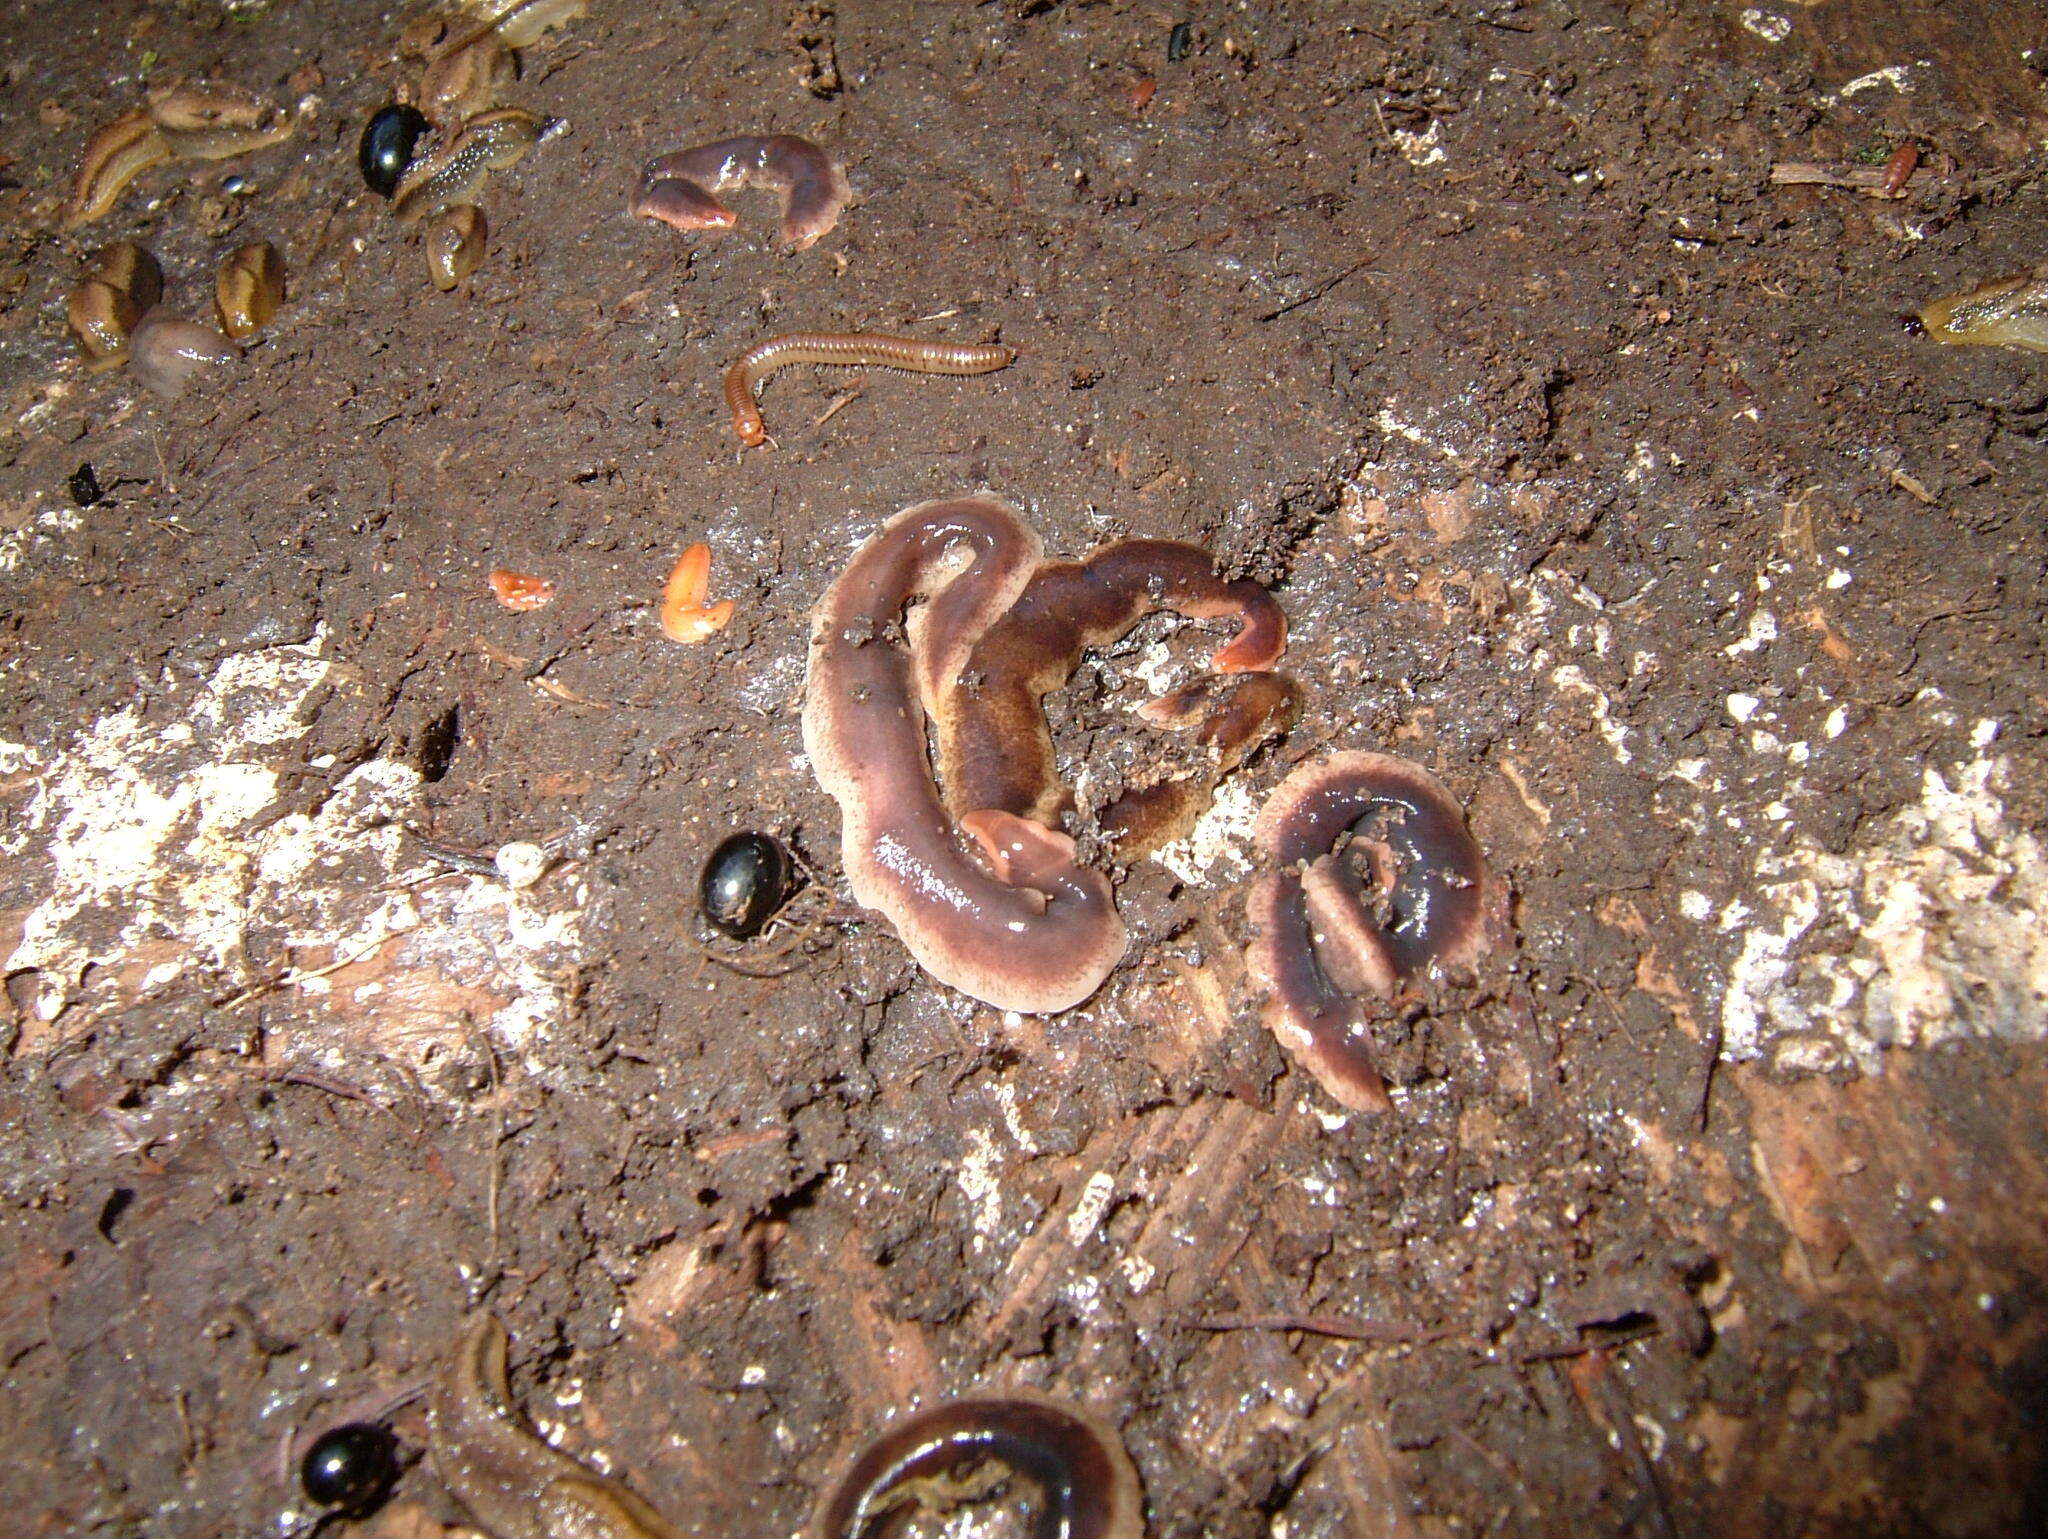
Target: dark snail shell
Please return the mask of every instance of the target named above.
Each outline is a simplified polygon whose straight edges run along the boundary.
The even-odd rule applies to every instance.
[[[714,850],[703,871],[700,899],[705,921],[727,936],[742,940],[757,935],[782,906],[792,887],[792,862],[784,846],[770,836],[752,831],[731,835]]]
[[[368,121],[359,145],[359,164],[366,184],[381,197],[391,197],[411,160],[416,146],[430,126],[424,115],[411,106],[393,104],[382,109]]]
[[[398,1477],[397,1440],[386,1428],[371,1422],[339,1424],[318,1436],[308,1448],[300,1466],[301,1484],[308,1498],[320,1506],[334,1508],[349,1516],[363,1516],[380,1504]]]

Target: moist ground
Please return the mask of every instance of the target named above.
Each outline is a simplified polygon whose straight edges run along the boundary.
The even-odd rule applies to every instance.
[[[305,1508],[279,1469],[294,1434],[361,1413],[435,1368],[477,1306],[507,1321],[519,1395],[569,1450],[606,1459],[693,1535],[793,1533],[849,1450],[917,1398],[1028,1383],[1091,1403],[1123,1430],[1166,1535],[2012,1534],[2044,1521],[2044,1271],[2043,630],[2048,372],[2035,354],[1936,346],[1898,316],[2042,259],[2045,23],[2031,6],[1363,5],[628,5],[611,0],[527,53],[515,100],[565,126],[489,188],[486,264],[449,295],[355,168],[355,138],[401,80],[400,11],[325,1],[5,4],[0,209],[1,795],[10,1055],[0,1097],[0,1492],[27,1534],[281,1533]],[[1131,956],[1091,1005],[1053,1020],[1006,1020],[932,984],[839,886],[837,814],[803,761],[797,722],[808,608],[854,546],[902,505],[985,486],[1016,502],[1066,557],[1122,531],[1199,541],[1280,596],[1305,706],[1285,743],[1238,774],[1197,844],[1121,878]],[[1289,767],[1333,747],[1404,753],[1447,780],[1514,896],[1519,953],[1483,997],[1387,1023],[1397,1115],[1348,1118],[1279,1054],[1242,976],[1248,815]],[[204,316],[215,263],[242,240],[276,241],[291,273],[287,308],[229,377],[170,403],[76,360],[62,304],[88,252],[120,237],[158,254],[177,313]],[[683,237],[623,212],[644,160],[715,136],[805,133],[845,161],[860,200],[816,248],[782,256],[759,194],[727,237]],[[239,162],[152,170],[96,225],[65,233],[57,208],[92,129],[173,77],[234,81],[304,110],[294,141]],[[975,381],[792,369],[763,390],[773,447],[741,452],[723,416],[720,371],[763,335],[863,328],[1017,347],[1014,367]],[[1091,808],[1152,750],[1128,709],[1213,642],[1153,621],[1055,702],[1062,766]],[[816,872],[781,931],[737,951],[696,922],[697,873],[720,838],[750,827],[786,837]],[[664,641],[651,608],[674,556],[701,538],[735,622],[701,649]],[[1921,150],[1904,198],[1771,182],[1773,165],[1882,166],[1905,141]],[[526,890],[449,861],[514,840],[551,841],[557,865]],[[499,566],[555,582],[551,607],[509,614],[484,581]],[[422,1465],[398,1493],[436,1523],[459,1515]],[[88,461],[109,495],[79,508],[66,483]]]

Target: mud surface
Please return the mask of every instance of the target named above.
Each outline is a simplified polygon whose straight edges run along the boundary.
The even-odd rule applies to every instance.
[[[2048,1520],[2044,1250],[2043,633],[2048,365],[1906,334],[1902,312],[2042,260],[2045,22],[2027,5],[1358,4],[594,4],[526,55],[512,99],[565,125],[487,190],[488,259],[449,295],[355,168],[355,137],[402,80],[401,12],[340,2],[5,4],[0,207],[0,774],[9,1051],[0,1102],[0,1493],[16,1533],[285,1533],[308,1509],[281,1470],[296,1436],[370,1410],[435,1368],[479,1305],[509,1324],[517,1394],[565,1448],[619,1470],[691,1535],[789,1534],[855,1445],[920,1398],[1022,1384],[1082,1399],[1124,1430],[1160,1535],[2013,1534]],[[855,545],[906,503],[986,486],[1016,502],[1066,557],[1122,531],[1200,541],[1280,596],[1306,701],[1290,737],[1235,776],[1194,843],[1119,878],[1131,953],[1092,1004],[1053,1020],[1007,1020],[933,984],[843,895],[836,810],[811,777],[797,732],[807,609]],[[1514,899],[1518,954],[1483,991],[1386,1025],[1395,1115],[1345,1117],[1261,1028],[1241,967],[1249,814],[1289,767],[1327,748],[1379,748],[1427,763],[1455,790]],[[268,237],[291,272],[287,307],[221,379],[168,403],[74,356],[63,299],[92,248],[123,237],[159,254],[173,312],[205,317],[220,256]],[[803,132],[844,159],[860,200],[816,248],[781,255],[760,193],[726,237],[685,237],[623,212],[648,156],[733,132]],[[300,114],[287,146],[147,172],[103,221],[66,233],[57,210],[92,129],[174,77],[237,81]],[[861,328],[1016,346],[1019,363],[979,380],[790,369],[763,390],[773,446],[740,452],[718,395],[723,365],[764,334]],[[1152,748],[1128,710],[1214,642],[1158,620],[1087,666],[1055,708],[1064,771],[1091,808]],[[694,915],[702,858],[736,827],[788,837],[817,873],[776,933],[733,954]],[[702,538],[737,618],[702,648],[664,641],[653,608],[675,555]],[[1909,138],[1923,169],[1898,200],[1769,180],[1773,164],[1879,167]],[[525,889],[450,858],[545,841],[555,864]],[[503,566],[558,585],[547,609],[501,610],[484,578]],[[460,1514],[416,1462],[398,1492],[419,1533]],[[87,461],[108,495],[79,508],[66,481]]]

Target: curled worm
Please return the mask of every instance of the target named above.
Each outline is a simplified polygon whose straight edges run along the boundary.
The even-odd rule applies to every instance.
[[[941,1402],[895,1423],[861,1453],[815,1515],[808,1539],[874,1539],[899,1532],[917,1509],[944,1514],[1001,1486],[1001,1476],[986,1466],[1003,1466],[1039,1490],[1036,1511],[1028,1529],[1031,1539],[1141,1539],[1145,1531],[1142,1488],[1117,1432],[1089,1412],[1024,1391],[1005,1397]]]
[[[919,504],[900,513],[859,550],[815,606],[803,715],[803,741],[821,785],[841,806],[843,863],[856,902],[885,916],[917,961],[938,980],[999,1009],[1041,1014],[1065,1010],[1089,998],[1121,958],[1127,938],[1104,873],[1078,864],[1071,837],[995,807],[978,809],[956,820],[942,804],[929,766],[924,701],[938,695],[938,681],[956,679],[977,638],[1013,603],[1041,562],[1041,541],[1011,506],[987,494]]]
[[[1000,370],[1015,360],[1015,352],[1007,346],[936,342],[871,333],[794,332],[773,336],[745,351],[726,372],[724,387],[735,433],[748,447],[764,443],[768,434],[754,395],[757,386],[767,375],[785,366],[800,363],[893,368],[910,372],[968,377]]]
[[[1164,608],[1194,619],[1236,621],[1238,634],[1214,651],[1207,681],[1175,691],[1140,712],[1153,725],[1193,734],[1213,754],[1208,773],[1135,790],[1107,811],[1103,820],[1123,859],[1133,859],[1183,835],[1208,804],[1220,776],[1291,720],[1298,692],[1291,680],[1271,673],[1286,644],[1285,616],[1266,588],[1250,580],[1226,581],[1216,575],[1211,553],[1194,545],[1155,539],[1126,539],[1102,546],[1082,561],[1044,563],[1011,607],[981,635],[958,676],[946,680],[928,707],[938,726],[939,763],[947,803],[957,816],[987,807],[1056,827],[1071,799],[1057,772],[1053,741],[1043,702],[1076,671],[1086,650],[1116,642],[1148,614]],[[1227,674],[1256,676],[1250,687],[1223,687]]]
[[[1264,1020],[1284,1047],[1338,1102],[1355,1111],[1379,1113],[1392,1105],[1376,1063],[1370,1029],[1373,1006],[1394,1002],[1436,974],[1470,972],[1489,953],[1507,944],[1506,896],[1466,825],[1462,807],[1436,777],[1410,761],[1379,753],[1347,751],[1301,767],[1278,786],[1259,817],[1255,839],[1270,868],[1253,886],[1246,907],[1255,937],[1247,955],[1248,972],[1265,999]]]

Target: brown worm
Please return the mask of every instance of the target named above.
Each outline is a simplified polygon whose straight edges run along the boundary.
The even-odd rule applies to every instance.
[[[1282,1044],[1336,1100],[1354,1111],[1379,1112],[1392,1106],[1372,1050],[1366,1006],[1399,998],[1414,981],[1433,973],[1468,971],[1506,939],[1505,895],[1466,825],[1461,805],[1434,775],[1409,761],[1379,753],[1345,752],[1303,767],[1284,780],[1260,813],[1255,840],[1272,868],[1252,887],[1246,910],[1256,936],[1247,954],[1247,968],[1266,1001],[1264,1020]],[[1377,890],[1370,899],[1352,862],[1362,857]]]
[[[977,809],[957,821],[943,806],[929,769],[923,701],[935,695],[934,681],[955,679],[979,635],[1010,606],[1039,565],[1043,547],[1013,507],[990,495],[921,503],[896,516],[856,554],[815,605],[802,723],[805,746],[821,785],[840,805],[845,874],[856,901],[885,915],[916,960],[939,981],[1000,1009],[1052,1014],[1087,1000],[1121,959],[1127,938],[1104,873],[1077,864],[1072,838],[998,809]]]
[[[1002,1465],[1039,1490],[1029,1531],[1031,1539],[1141,1539],[1145,1531],[1142,1488],[1117,1432],[1087,1412],[1034,1394],[1018,1393],[1004,1397],[941,1402],[893,1424],[862,1452],[818,1510],[809,1539],[875,1539],[898,1532],[916,1508],[943,1514],[1000,1484],[979,1475],[984,1465]]]
[[[937,342],[870,333],[793,332],[768,338],[745,351],[725,373],[724,387],[735,433],[745,445],[756,446],[766,441],[767,431],[755,398],[756,387],[768,374],[791,364],[883,367],[918,373],[968,377],[1000,370],[1013,362],[1016,353],[1008,346]]]
[[[947,805],[959,816],[978,809],[996,809],[1056,827],[1071,799],[1058,774],[1043,697],[1067,683],[1087,650],[1119,640],[1147,615],[1164,608],[1193,619],[1234,620],[1238,633],[1213,652],[1210,682],[1178,689],[1140,712],[1153,725],[1192,734],[1213,756],[1209,773],[1135,790],[1104,814],[1121,858],[1133,859],[1183,835],[1208,804],[1218,779],[1257,744],[1287,727],[1298,693],[1291,680],[1269,674],[1286,646],[1285,616],[1266,588],[1250,580],[1227,581],[1217,576],[1210,552],[1184,542],[1129,538],[1100,547],[1081,562],[1045,562],[1010,609],[984,632],[960,672],[926,703],[938,726],[939,760]],[[1261,684],[1250,689],[1221,687],[1221,676],[1257,674]]]

